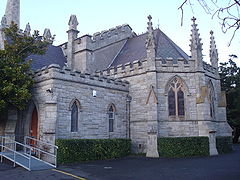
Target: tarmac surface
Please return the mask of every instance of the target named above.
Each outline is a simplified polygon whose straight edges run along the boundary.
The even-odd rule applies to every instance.
[[[232,153],[209,157],[183,158],[159,158],[155,159],[142,157],[130,157],[114,160],[107,160],[90,162],[64,166],[60,166],[54,170],[31,171],[30,172],[20,167],[13,167],[11,162],[5,161],[4,163],[0,163],[0,180],[72,180],[76,179],[85,180],[166,180],[199,180],[240,180],[240,145],[234,145],[234,150]]]

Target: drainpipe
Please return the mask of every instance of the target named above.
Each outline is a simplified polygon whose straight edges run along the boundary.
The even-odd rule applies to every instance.
[[[127,133],[126,136],[127,138],[131,139],[131,135],[130,120],[130,104],[132,100],[132,97],[129,95],[127,95],[126,104],[127,119],[127,124],[128,130],[125,132]]]

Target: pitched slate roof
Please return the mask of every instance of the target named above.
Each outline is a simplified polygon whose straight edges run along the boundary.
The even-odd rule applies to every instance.
[[[109,64],[111,64],[113,60],[119,52],[124,46],[127,40],[128,39],[124,39],[124,40],[119,41],[111,44],[108,46],[103,47],[94,51],[93,56],[93,61],[99,62],[98,63],[97,70],[102,70],[108,68]]]
[[[51,64],[57,64],[61,66],[59,67],[63,67],[66,62],[67,62],[66,57],[65,57],[61,48],[61,47],[54,46],[50,44],[45,54],[43,55],[30,55],[26,60],[32,59],[31,68],[32,70],[36,70],[41,68],[45,66],[49,66]]]
[[[129,39],[125,45],[115,59],[111,65],[112,66],[116,66],[122,64],[123,64],[137,60],[142,60],[146,58],[147,56],[145,44],[147,36],[147,32],[143,34]],[[159,29],[155,29],[157,30],[154,30],[154,34],[156,45],[156,57],[165,59],[172,57],[175,64],[178,58],[182,58],[185,60],[185,64],[187,62],[189,58],[187,54],[180,48],[169,38]]]
[[[147,32],[139,36],[135,36],[127,40],[125,40],[118,45],[115,43],[111,44],[109,48],[96,51],[95,55],[97,59],[104,59],[104,62],[107,63],[111,62],[110,65],[106,64],[100,69],[104,69],[107,67],[116,66],[121,64],[125,64],[129,62],[132,62],[136,60],[141,60],[146,59],[147,55],[145,44],[147,36]],[[159,58],[165,59],[170,57],[173,58],[173,63],[177,63],[177,58],[183,58],[186,64],[189,58],[187,54],[180,48],[169,38],[159,29],[154,30],[154,34],[156,45],[156,57]],[[32,59],[31,69],[34,70],[40,69],[45,66],[49,66],[51,64],[57,64],[63,67],[67,61],[67,60],[62,51],[61,47],[57,46],[49,45],[48,49],[44,55],[31,55],[26,59]],[[111,49],[111,52],[108,51]],[[113,50],[115,54],[114,56]],[[111,58],[116,57],[113,59]]]

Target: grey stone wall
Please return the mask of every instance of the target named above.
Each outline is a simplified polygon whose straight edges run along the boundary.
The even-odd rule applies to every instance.
[[[230,130],[226,120],[226,111],[224,106],[219,107],[220,96],[221,92],[217,71],[208,71],[201,73],[194,72],[195,64],[191,59],[187,65],[182,59],[177,60],[178,64],[174,64],[168,59],[164,60],[156,59],[156,68],[149,68],[149,64],[147,60],[141,61],[136,61],[132,64],[121,65],[103,72],[99,72],[94,75],[76,71],[72,72],[69,68],[61,69],[54,64],[35,73],[35,78],[36,82],[34,93],[34,97],[38,103],[40,125],[39,127],[41,136],[51,142],[56,138],[124,138],[129,136],[132,140],[132,148],[133,152],[146,152],[148,133],[150,128],[156,128],[159,137],[208,136],[209,131],[216,130],[216,135],[230,135]],[[168,117],[167,86],[170,80],[176,76],[183,80],[185,91],[185,116],[181,118]],[[80,102],[78,132],[70,132],[70,120],[71,112],[69,107],[74,98]],[[206,87],[211,79],[215,93],[215,105],[216,119],[210,118],[210,109],[207,94],[203,94],[201,87]],[[108,133],[108,119],[107,108],[110,103],[115,104],[117,110],[113,133]],[[127,99],[127,95],[131,95],[130,112],[130,128],[128,129]],[[46,92],[47,89],[53,89],[52,95]],[[92,96],[93,89],[97,94],[96,98]],[[129,84],[123,81],[131,82]]]
[[[9,136],[14,136],[15,134],[15,130],[17,122],[18,116],[18,111],[15,109],[9,109],[8,112],[8,116],[4,132],[4,135],[8,136],[11,135]]]
[[[49,141],[50,142],[54,142],[55,138],[127,138],[126,99],[128,92],[128,83],[117,80],[111,79],[101,76],[94,76],[89,74],[85,74],[77,72],[72,72],[67,69],[62,71],[58,66],[52,65],[50,67],[44,68],[35,74],[35,82],[33,97],[37,103],[39,115],[39,130],[40,139]],[[70,103],[76,99],[80,102],[78,128],[78,132],[71,132],[71,122],[70,124],[71,116]],[[116,107],[116,111],[114,125],[114,132],[109,133],[108,118],[108,107],[112,102]],[[93,97],[93,90],[96,91],[96,97]],[[52,93],[46,91],[51,88]]]
[[[52,88],[52,83],[53,85],[54,80],[50,78],[47,80],[43,79],[43,77],[39,76],[38,77],[38,78],[42,78],[40,82],[36,82],[34,86],[33,93],[33,100],[36,106],[38,114],[38,137],[40,140],[47,141],[53,143],[55,139],[55,130],[56,126],[53,125],[56,121],[57,114],[56,109],[54,112],[54,108],[56,108],[56,102],[53,100],[54,96],[53,94],[47,92],[46,90]],[[31,118],[30,116],[29,122],[29,126],[30,126]],[[46,72],[45,77],[49,76]],[[29,111],[30,115],[33,111]]]
[[[182,120],[183,121],[159,121],[159,137],[182,137],[195,136],[199,136],[199,130],[198,121],[189,121],[191,120],[186,121]]]
[[[154,103],[148,104],[147,103],[148,98],[151,88],[150,90],[151,83],[152,85],[151,78],[148,76],[154,76],[154,74],[150,73],[148,75],[144,74],[136,76],[126,77],[125,79],[132,83],[130,83],[129,93],[132,98],[131,104],[130,107],[130,132],[133,145],[131,149],[135,152],[146,152],[146,145],[147,137],[148,139],[147,133],[149,129],[149,124],[147,123],[152,123],[158,119],[155,118],[157,118],[151,110],[155,110],[154,109],[150,107],[154,106]]]
[[[71,43],[65,43],[61,45],[65,55],[67,55],[68,61],[74,61],[74,69],[84,72],[88,72],[93,73],[97,70],[106,68],[110,65],[112,61],[119,52],[125,43],[127,39],[133,36],[133,32],[130,26],[124,23],[123,25],[96,33],[92,36],[88,35],[83,36],[75,39],[71,38]]]
[[[156,120],[157,122],[158,136],[163,137],[205,136],[209,136],[209,131],[216,130],[216,136],[222,135],[231,136],[231,130],[226,121],[226,106],[219,107],[220,96],[221,92],[219,76],[216,69],[209,65],[204,63],[204,71],[198,73],[195,68],[195,59],[190,59],[187,64],[183,59],[178,59],[176,64],[173,64],[173,58],[163,59],[160,58],[155,60],[156,68],[149,68],[149,60],[137,61],[129,63],[97,73],[104,75],[129,81],[129,93],[132,97],[130,119],[130,131],[134,152],[146,152],[147,132],[150,124],[154,126]],[[185,116],[182,118],[168,117],[168,109],[167,84],[175,75],[183,80],[185,91]],[[215,97],[214,106],[216,115],[214,119],[210,117],[210,107],[208,97],[208,89],[206,89],[210,80],[213,84]],[[151,84],[155,87],[155,91],[157,98],[158,104],[156,105],[152,102],[150,106],[147,102]],[[206,90],[205,95],[202,89]]]
[[[62,49],[68,60],[68,64],[69,68],[60,69],[58,65],[52,65],[43,68],[35,73],[34,77],[35,83],[33,91],[33,99],[23,116],[24,120],[24,135],[28,135],[33,108],[36,106],[38,113],[38,125],[39,139],[54,143],[56,138],[123,138],[130,137],[132,140],[132,148],[133,152],[146,152],[148,133],[152,130],[157,133],[159,137],[204,136],[208,136],[210,131],[216,131],[216,136],[231,136],[231,130],[226,120],[226,103],[224,99],[224,95],[221,91],[219,76],[216,68],[202,61],[202,52],[200,41],[197,27],[194,18],[193,32],[196,36],[192,35],[191,53],[192,57],[187,61],[183,59],[174,59],[170,57],[166,59],[159,58],[155,58],[155,47],[151,20],[151,16],[149,16],[147,44],[146,48],[147,52],[147,59],[143,60],[137,60],[132,63],[123,64],[104,71],[93,74],[96,70],[108,68],[112,61],[126,43],[127,39],[135,36],[130,26],[125,24],[111,29],[96,33],[93,36],[87,35],[78,38],[77,24],[78,24],[76,17],[72,16],[70,25],[68,42],[61,45]],[[185,116],[180,118],[178,117],[169,117],[168,112],[168,107],[167,86],[170,80],[176,76],[181,78],[184,84],[184,92]],[[7,24],[14,20],[19,26],[20,0],[8,0],[6,12]],[[8,122],[0,124],[0,134],[14,134],[16,127],[18,116],[16,111],[9,111]],[[79,101],[78,132],[71,132],[71,103],[75,100]],[[210,80],[213,85],[215,97],[214,96],[215,118],[210,117],[210,108],[208,96],[208,84]],[[116,108],[114,126],[114,132],[109,133],[108,108],[112,102]],[[0,29],[0,49],[3,49],[3,36]],[[131,97],[130,107],[127,100]],[[93,91],[97,93],[93,97]]]
[[[54,87],[58,96],[58,102],[60,102],[58,105],[58,138],[85,138],[89,139],[96,138],[126,138],[126,98],[127,92],[122,92],[95,86],[91,87],[77,83],[65,82],[64,83],[58,80]],[[79,115],[78,132],[70,132],[70,121],[71,117],[70,104],[73,99],[79,100],[81,106]],[[108,107],[112,102],[116,107],[116,112],[114,126],[114,132],[109,134],[108,129]],[[97,94],[96,97],[92,97],[93,90],[95,90]]]
[[[132,151],[137,153],[146,152],[147,146],[148,131],[152,127],[157,130],[157,121],[158,117],[157,110],[157,99],[155,99],[156,91],[156,72],[150,72],[147,61],[140,62],[136,60],[133,64],[129,63],[125,65],[119,66],[115,69],[110,69],[109,71],[99,72],[99,74],[103,74],[109,76],[126,80],[126,81],[131,82],[129,85],[129,95],[131,96],[130,111],[130,137],[132,141]]]
[[[205,64],[204,68],[204,72],[196,72],[194,69],[195,65],[193,60],[190,60],[188,64],[181,64],[181,61],[178,61],[178,64],[170,64],[165,65],[161,63],[157,63],[158,67],[158,77],[157,79],[158,83],[159,107],[159,136],[208,136],[210,131],[217,131],[217,135],[231,135],[231,131],[226,121],[226,107],[219,107],[220,96],[221,92],[220,83],[220,79],[216,69],[209,65]],[[185,117],[182,119],[168,117],[168,111],[167,94],[166,89],[167,81],[175,76],[180,77],[184,82],[186,90],[185,91]],[[214,90],[214,104],[215,118],[210,117],[210,106],[208,97],[209,89],[207,89],[210,80],[213,84]],[[201,88],[206,86],[206,94],[202,96]],[[198,102],[200,97],[203,102]]]

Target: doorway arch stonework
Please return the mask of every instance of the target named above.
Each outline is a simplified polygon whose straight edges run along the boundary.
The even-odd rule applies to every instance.
[[[32,119],[34,111],[36,111],[35,113],[37,120],[37,134],[39,134],[38,123],[39,125],[39,109],[36,102],[32,101],[31,101],[26,112],[27,112],[26,114],[24,126],[24,136],[31,136],[30,131]]]

